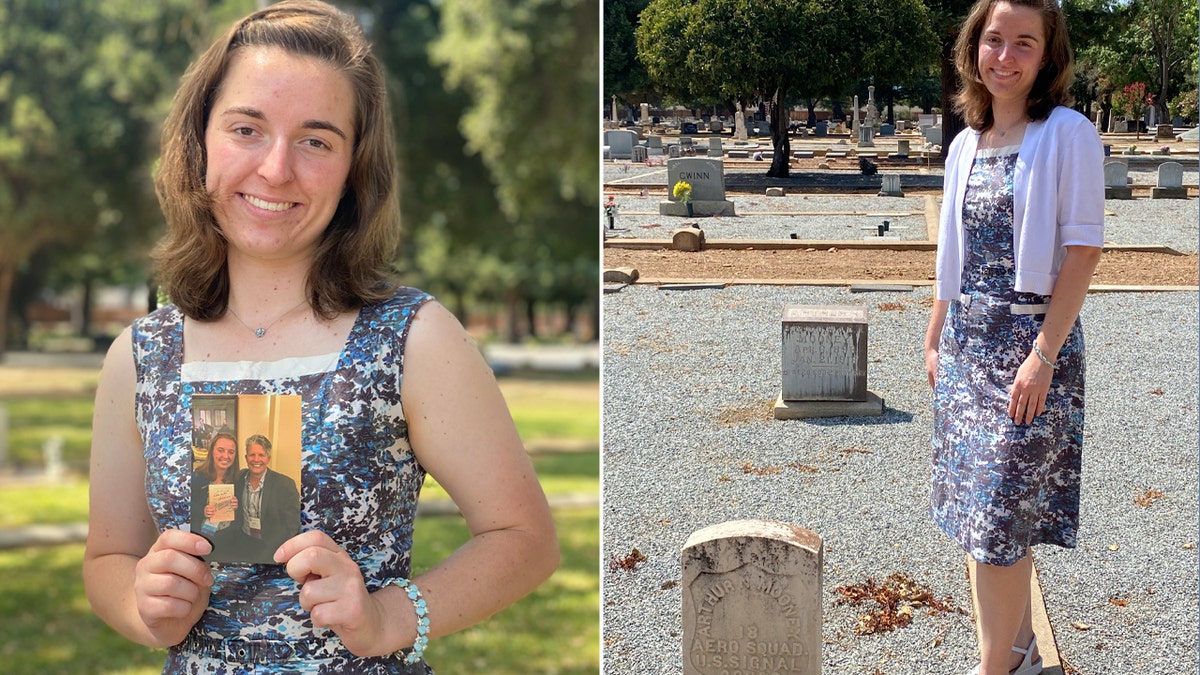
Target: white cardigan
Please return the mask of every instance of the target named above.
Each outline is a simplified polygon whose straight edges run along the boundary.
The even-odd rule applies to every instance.
[[[1027,127],[1019,150],[1014,176],[1014,210],[1013,249],[1015,253],[1015,291],[1048,295],[1052,292],[1067,246],[1077,245],[1099,247],[1103,245],[1104,200],[1103,147],[1095,126],[1079,113],[1066,107],[1056,107],[1046,120],[1031,122]],[[977,149],[980,133],[967,127],[954,139],[947,153],[936,267],[936,297],[940,300],[958,299],[960,293],[963,259],[962,211],[967,181]]]

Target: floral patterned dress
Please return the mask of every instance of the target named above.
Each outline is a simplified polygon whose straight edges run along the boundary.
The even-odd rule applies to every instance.
[[[167,306],[133,323],[133,341],[137,373],[136,412],[147,464],[146,489],[151,512],[159,529],[190,527],[192,396],[196,394],[281,394],[302,396],[302,431],[301,530],[322,529],[356,560],[371,592],[398,576],[409,576],[411,543],[417,500],[425,473],[411,451],[400,396],[406,338],[413,315],[431,296],[414,289],[402,288],[389,300],[362,308],[341,353],[268,362],[184,363],[183,316],[175,306]],[[281,565],[210,563],[215,580],[208,608],[183,642],[169,650],[163,673],[239,675],[245,673],[361,673],[428,675],[434,672],[423,662],[407,666],[402,656],[358,658],[345,649],[333,631],[315,627],[299,603],[299,588]]]
[[[931,513],[937,525],[979,563],[1007,566],[1018,562],[1032,544],[1049,543],[1069,548],[1076,546],[1084,404],[1084,363],[1082,330],[1078,318],[1060,352],[1044,412],[1028,424],[1015,424],[1007,417],[1009,390],[1040,329],[1050,297],[1016,292],[1013,244],[1013,178],[1018,146],[978,151],[968,179],[963,208],[964,262],[960,301],[951,301],[939,346],[938,372],[935,380]]]

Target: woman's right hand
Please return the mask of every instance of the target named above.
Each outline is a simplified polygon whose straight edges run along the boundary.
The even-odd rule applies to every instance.
[[[211,588],[214,580],[208,564],[197,556],[209,554],[213,548],[202,536],[169,528],[161,533],[147,554],[135,566],[134,589],[137,610],[146,627],[166,646],[180,643],[208,606]]]
[[[925,368],[927,373],[929,385],[933,387],[935,382],[935,378],[937,370],[939,353],[936,348],[925,348],[924,352],[925,360]]]
[[[206,519],[210,519],[214,516],[215,512],[215,508],[210,504],[205,506],[204,511],[204,516]]]

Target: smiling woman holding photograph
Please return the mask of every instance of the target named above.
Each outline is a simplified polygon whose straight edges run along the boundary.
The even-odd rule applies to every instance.
[[[164,673],[324,672],[430,673],[421,655],[428,640],[473,625],[529,593],[554,570],[560,557],[547,503],[492,374],[462,326],[427,294],[397,285],[391,272],[398,227],[394,146],[382,71],[353,18],[321,2],[289,1],[256,12],[236,23],[186,73],[163,132],[163,158],[156,184],[168,227],[157,251],[158,270],[173,303],[139,320],[116,340],[106,359],[96,397],[91,467],[92,497],[84,576],[89,600],[100,617],[132,641],[169,649]],[[303,397],[301,533],[269,552],[276,564],[208,564],[201,559],[212,548],[190,525],[191,396],[269,393]],[[472,536],[465,544],[430,571],[411,579],[411,550],[417,499],[427,470],[458,504]],[[261,461],[248,442],[249,482]]]

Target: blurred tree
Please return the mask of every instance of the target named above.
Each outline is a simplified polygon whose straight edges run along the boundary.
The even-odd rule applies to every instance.
[[[599,204],[599,165],[594,96],[598,89],[599,38],[596,23],[599,12],[595,0],[510,0],[501,3],[478,0],[446,0],[441,3],[441,35],[431,44],[431,60],[444,67],[447,86],[465,91],[472,101],[459,123],[469,151],[478,154],[490,172],[506,223],[480,239],[514,266],[510,277],[514,284],[502,289],[511,319],[516,318],[518,305],[549,301],[566,303],[568,315],[579,311],[582,297],[593,307],[593,316],[598,318],[598,238],[594,225]],[[580,269],[590,270],[580,279]]]
[[[156,209],[148,174],[165,97],[170,91],[205,27],[192,0],[145,3],[138,0],[78,0],[68,10],[52,0],[15,0],[0,5],[0,354],[12,335],[8,324],[10,295],[17,273],[35,252],[54,242],[81,244],[105,242],[109,254],[120,255],[143,246]]]

